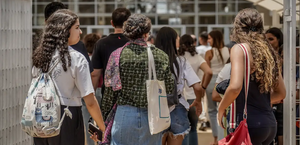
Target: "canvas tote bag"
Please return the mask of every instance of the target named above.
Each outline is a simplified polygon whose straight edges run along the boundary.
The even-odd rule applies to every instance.
[[[170,124],[170,115],[168,105],[167,96],[165,88],[165,84],[164,81],[161,81],[157,80],[156,73],[154,58],[151,50],[149,46],[147,49],[148,53],[148,74],[149,78],[146,82],[147,93],[148,109],[148,119],[150,131],[151,135],[159,133],[168,128],[169,128]],[[153,81],[152,78],[152,72],[153,74]]]

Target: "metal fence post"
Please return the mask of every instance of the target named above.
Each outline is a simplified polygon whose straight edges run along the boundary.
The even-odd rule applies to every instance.
[[[284,101],[284,114],[283,112],[284,118],[284,131],[283,136],[284,144],[287,145],[295,145],[296,143],[296,113],[295,109],[296,101],[295,90],[296,90],[295,86],[296,74],[296,60],[295,62],[296,52],[296,0],[284,0],[284,23],[283,27],[284,27],[283,31],[284,37],[284,65],[283,63],[284,69],[284,81],[286,88],[286,93],[287,91],[286,97]]]

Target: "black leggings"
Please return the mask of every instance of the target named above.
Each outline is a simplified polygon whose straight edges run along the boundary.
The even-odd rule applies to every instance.
[[[277,129],[277,127],[267,127],[265,128],[249,128],[249,132],[252,144],[255,145],[270,145],[271,141],[272,142],[276,135]]]

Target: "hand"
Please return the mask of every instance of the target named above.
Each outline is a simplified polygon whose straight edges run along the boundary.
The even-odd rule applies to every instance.
[[[89,137],[95,142],[101,141],[99,140],[98,139],[98,135],[95,133],[91,136]],[[104,135],[103,134],[103,136],[104,136]],[[103,141],[103,138],[102,139]]]
[[[202,112],[202,105],[201,101],[194,100],[192,104],[191,103],[190,108],[193,107],[195,107],[196,111],[196,114],[198,118]]]
[[[218,113],[217,117],[218,123],[223,129],[226,129],[223,124],[223,119],[222,121],[223,116],[226,117],[226,111],[224,110],[219,110]]]

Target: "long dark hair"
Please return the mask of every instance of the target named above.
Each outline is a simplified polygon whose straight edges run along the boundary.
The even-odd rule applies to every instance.
[[[71,66],[71,58],[68,49],[68,39],[70,35],[69,31],[71,28],[76,22],[78,18],[78,16],[69,10],[65,9],[62,9],[57,11],[48,18],[42,35],[42,38],[38,47],[34,52],[32,57],[33,61],[33,66],[37,67],[42,69],[42,72],[48,72],[49,66],[52,59],[53,53],[54,55],[55,50],[58,50],[62,64],[63,70],[67,72],[67,62],[69,67]]]
[[[283,43],[283,34],[281,30],[278,28],[274,27],[269,29],[266,31],[266,34],[269,33],[273,35],[277,38],[278,42],[279,49],[278,52],[279,56],[282,56],[283,52],[283,45],[282,47]]]
[[[220,49],[224,47],[224,44],[223,35],[220,31],[216,30],[214,30],[210,32],[209,35],[213,40],[213,43],[212,48],[216,48],[219,53],[220,58],[223,64],[224,62],[223,57]],[[213,49],[212,51],[214,51]]]
[[[178,80],[178,76],[180,72],[179,67],[179,65],[176,59],[178,55],[176,47],[176,40],[178,36],[177,32],[173,29],[169,27],[162,27],[158,32],[156,37],[155,46],[159,48],[165,52],[169,57],[169,63],[171,68],[171,72],[175,75],[177,80]],[[177,75],[176,76],[175,71],[174,64],[176,68]]]
[[[181,36],[180,40],[180,44],[179,49],[178,51],[179,55],[184,55],[186,50],[187,51],[193,56],[196,54],[197,54],[195,47],[193,44],[194,42],[193,37],[192,39],[191,35],[186,34],[182,36]]]

